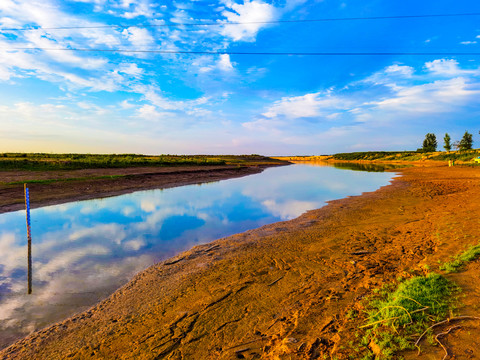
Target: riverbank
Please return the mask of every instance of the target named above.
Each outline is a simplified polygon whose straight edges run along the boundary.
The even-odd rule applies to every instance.
[[[0,213],[25,209],[23,183],[27,183],[30,190],[30,200],[33,208],[81,200],[87,200],[115,196],[142,190],[161,189],[193,184],[197,184],[250,175],[258,173],[271,166],[287,165],[287,162],[273,162],[268,164],[233,166],[228,165],[214,166],[207,165],[197,166],[143,167],[49,171],[24,171],[20,170],[0,172]]]
[[[426,152],[424,151],[375,151],[361,152],[339,153],[331,155],[297,156],[292,156],[274,157],[277,159],[291,161],[325,161],[336,162],[341,161],[364,162],[370,162],[407,163],[444,162],[453,161],[458,164],[469,164],[473,165],[477,162],[474,160],[480,156],[480,149],[469,149],[471,150],[441,151]]]
[[[0,352],[0,358],[10,359],[159,358],[217,359],[248,358],[309,359],[328,358],[347,359],[362,347],[354,332],[366,321],[361,316],[353,317],[352,312],[362,313],[364,298],[384,284],[394,282],[400,276],[423,275],[427,270],[440,272],[439,264],[449,261],[451,256],[462,252],[467,245],[477,244],[480,237],[480,170],[468,167],[449,167],[441,166],[401,168],[402,177],[395,179],[392,184],[374,192],[331,202],[328,206],[308,212],[297,219],[273,224],[197,247],[147,269],[111,296],[88,311],[33,334]],[[463,272],[444,275],[463,288],[461,315],[477,316],[480,293],[479,262],[471,262]],[[472,321],[461,323],[462,329],[444,336],[443,342],[458,359],[473,359],[479,346],[480,324]],[[437,359],[444,355],[442,348],[421,342],[422,359]],[[415,351],[402,354],[407,359],[418,358]],[[448,324],[436,330],[447,330]]]

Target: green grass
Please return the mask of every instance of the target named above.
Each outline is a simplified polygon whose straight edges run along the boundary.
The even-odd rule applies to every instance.
[[[478,245],[470,246],[467,250],[460,254],[454,257],[452,261],[446,263],[441,266],[440,269],[448,273],[460,271],[467,263],[476,259],[480,257],[480,244]]]
[[[480,156],[480,150],[478,149],[474,149],[470,150],[460,151],[448,152],[450,153],[443,152],[439,154],[433,155],[428,158],[432,160],[446,161],[450,160],[459,161],[470,161],[474,158]]]
[[[181,166],[224,165],[259,165],[273,163],[280,163],[281,161],[258,155],[243,155],[239,156],[227,155],[218,156],[208,155],[157,155],[153,156],[149,155],[127,154],[56,154],[34,153],[0,153],[0,170],[29,170],[38,171],[61,170],[89,169],[96,168],[117,168],[147,166]]]
[[[392,285],[384,287],[369,299],[367,306],[367,315],[366,324],[360,328],[364,331],[361,343],[365,349],[374,344],[379,352],[377,356],[382,359],[395,359],[396,353],[402,350],[414,349],[414,343],[423,332],[434,323],[446,318],[455,307],[457,287],[443,276],[435,273],[431,273],[426,276],[418,276],[402,282],[396,287]],[[369,350],[363,352],[364,359],[372,358],[373,353]]]

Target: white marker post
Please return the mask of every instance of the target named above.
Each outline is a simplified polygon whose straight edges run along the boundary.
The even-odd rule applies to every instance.
[[[28,259],[28,294],[32,294],[32,269],[31,246],[31,230],[30,213],[29,194],[29,190],[26,183],[25,182],[24,187],[25,200],[26,216],[27,234],[28,244],[28,251],[27,249],[28,255],[27,254]]]

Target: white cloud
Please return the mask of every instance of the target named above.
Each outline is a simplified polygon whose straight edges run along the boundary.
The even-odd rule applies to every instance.
[[[396,75],[408,78],[412,76],[414,72],[414,68],[409,66],[395,64],[385,68],[384,73],[388,75]]]
[[[224,35],[230,37],[235,41],[254,41],[259,30],[263,27],[267,26],[269,24],[261,23],[275,20],[276,16],[276,8],[272,5],[260,1],[252,0],[253,1],[245,0],[243,4],[238,4],[230,0],[225,0],[225,6],[229,9],[223,11],[222,15],[226,17],[228,22],[240,22],[244,24],[225,26],[221,33]]]
[[[185,103],[182,101],[176,101],[168,99],[162,95],[160,89],[153,86],[146,86],[142,85],[136,87],[136,91],[143,94],[146,100],[150,102],[157,107],[166,110],[183,110],[185,107]]]
[[[460,42],[460,44],[465,45],[477,44],[477,41],[464,41]]]
[[[0,80],[5,81],[10,80],[11,77],[15,75],[15,73],[12,69],[12,71],[7,67],[3,65],[0,65]]]
[[[320,106],[318,101],[319,93],[312,93],[301,96],[291,97],[285,97],[280,100],[276,102],[264,113],[262,115],[266,117],[271,118],[279,116],[284,116],[288,118],[313,117],[320,115]]]
[[[220,70],[227,71],[231,71],[234,69],[232,64],[230,60],[230,55],[226,54],[222,54],[221,56],[220,54],[220,59],[218,63],[218,67]]]
[[[72,86],[89,88],[94,91],[114,91],[129,84],[118,73],[105,57],[91,56],[86,53],[77,53],[69,51],[47,50],[19,50],[17,51],[0,52],[0,80],[7,81],[13,78],[34,77],[68,87]],[[47,30],[26,31],[17,35],[18,47],[26,48],[30,47],[35,48],[62,49],[70,47],[94,47],[99,45],[116,46],[120,44],[121,35],[116,29],[80,29],[51,32]],[[5,0],[0,3],[0,10],[4,16],[3,19],[15,19],[19,26],[36,24],[41,27],[65,27],[74,24],[87,27],[96,26],[100,24],[84,20],[77,16],[60,11],[57,4],[50,0],[41,1]],[[128,35],[138,42],[147,41],[147,37],[140,34],[134,33]],[[8,48],[10,45],[7,39],[0,41],[0,46]]]
[[[286,124],[285,122],[275,118],[269,119],[263,118],[259,119],[242,123],[242,127],[243,127],[253,132],[261,131],[263,132],[267,132],[271,134],[279,133],[279,128]]]
[[[29,18],[30,24],[34,23],[44,27],[51,27],[61,25],[68,25],[69,18],[58,18],[59,12],[55,6],[49,1],[40,1],[34,0],[30,1],[14,0],[2,0],[0,3],[0,10],[4,17],[12,18],[22,22]]]
[[[135,240],[131,240],[124,243],[123,246],[125,250],[130,250],[137,251],[144,246],[145,246],[145,241],[144,241],[141,239],[133,239]]]
[[[2,22],[13,22],[19,27],[25,25],[30,25],[35,24],[41,27],[67,27],[73,24],[90,27],[102,24],[87,21],[80,17],[68,14],[59,10],[57,4],[50,0],[45,0],[41,1],[35,0],[30,1],[22,0],[2,0],[0,3],[0,11],[3,15]],[[22,36],[47,36],[52,40],[54,35],[57,42],[62,41],[64,45],[68,44],[69,40],[63,40],[69,38],[85,38],[91,40],[87,43],[97,44],[116,45],[119,43],[115,36],[116,32],[114,29],[81,29],[75,30],[63,30],[60,32],[48,33],[48,31],[42,31],[24,32]]]
[[[126,9],[134,8],[130,11],[125,11],[121,16],[128,19],[131,19],[142,16],[149,18],[155,16],[154,12],[153,7],[148,0],[122,0],[121,6]]]
[[[123,63],[119,65],[119,69],[118,70],[119,72],[134,76],[134,77],[138,77],[144,73],[143,69],[140,68],[136,65],[138,64],[130,63]]]
[[[409,66],[403,65],[394,64],[387,67],[375,73],[363,80],[358,83],[364,83],[383,84],[389,86],[395,87],[397,83],[401,80],[409,80],[413,76],[415,72],[414,68]]]
[[[216,70],[225,73],[232,73],[234,70],[234,66],[231,61],[229,54],[223,54],[219,56],[218,60],[214,60],[209,56],[205,56],[199,57],[192,62],[192,66],[197,67],[200,73],[208,73],[212,72]]]
[[[470,74],[479,74],[479,69],[472,70],[466,69],[460,69],[458,61],[451,59],[438,59],[433,61],[425,63],[425,67],[427,70],[435,75],[445,76],[449,77],[454,76],[458,76]]]
[[[262,115],[268,118],[273,118],[282,116],[288,119],[292,119],[305,117],[307,118],[318,117],[323,115],[327,116],[332,109],[342,109],[348,106],[348,101],[332,95],[328,92],[324,93],[319,92],[317,93],[311,93],[301,96],[285,97],[271,105]]]
[[[148,86],[140,85],[135,87],[135,91],[139,93],[143,94],[145,100],[149,102],[154,106],[159,109],[166,111],[179,111],[183,112],[200,111],[206,110],[198,106],[207,104],[210,100],[210,98],[205,96],[200,97],[196,99],[188,100],[171,100],[165,97],[162,93],[160,89],[154,86]],[[148,111],[152,111],[154,108],[148,108]]]
[[[136,113],[138,117],[148,120],[157,120],[163,118],[168,114],[160,112],[159,112],[155,106],[151,105],[145,104],[138,109]]]
[[[131,103],[127,100],[122,100],[124,101],[120,102],[119,106],[123,109],[131,109],[135,107],[135,105]]]
[[[134,27],[130,27],[122,31],[122,35],[135,47],[141,47],[146,48],[154,43],[154,38],[147,29]]]
[[[447,80],[439,80],[426,84],[400,88],[394,96],[382,100],[369,103],[374,105],[379,109],[394,111],[400,111],[403,113],[431,113],[451,111],[462,106],[470,100],[480,95],[480,91],[476,85],[469,84],[466,79],[460,77]]]
[[[136,0],[121,0],[120,6],[126,9],[127,9],[132,5],[134,5]]]

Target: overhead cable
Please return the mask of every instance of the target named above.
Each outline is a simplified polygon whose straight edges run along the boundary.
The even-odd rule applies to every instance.
[[[120,53],[147,53],[170,54],[183,54],[206,55],[256,55],[279,56],[430,56],[475,56],[480,55],[480,52],[248,52],[226,51],[192,51],[170,50],[157,50],[153,49],[149,50],[119,49],[69,48],[51,48],[29,47],[24,47],[22,48],[0,48],[0,50],[7,51],[31,50],[42,51],[61,51],[84,52],[97,52]]]
[[[480,12],[476,12],[472,13],[431,14],[409,15],[376,16],[368,17],[354,17],[332,18],[305,19],[293,20],[279,20],[261,21],[239,22],[226,22],[219,20],[215,22],[176,23],[156,24],[139,24],[127,25],[117,24],[103,25],[81,26],[47,27],[34,26],[26,28],[0,28],[0,31],[25,31],[48,30],[65,30],[88,29],[121,28],[119,29],[132,28],[151,28],[193,26],[221,26],[238,25],[261,24],[301,23],[329,22],[342,21],[376,20],[401,19],[431,18],[452,17],[480,16]]]

